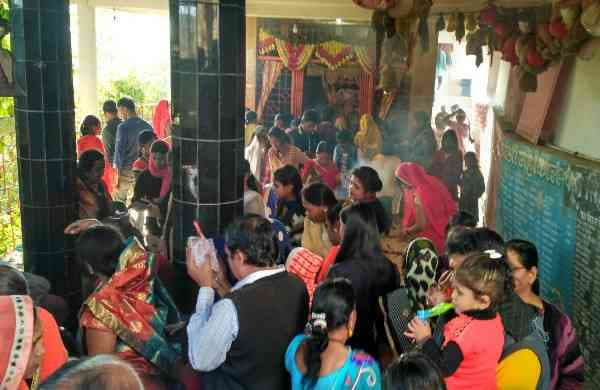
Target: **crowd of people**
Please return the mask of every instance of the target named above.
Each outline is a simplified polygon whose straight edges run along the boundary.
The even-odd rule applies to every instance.
[[[391,142],[382,124],[369,115],[362,116],[358,130],[344,128],[343,121],[310,109],[293,125],[289,114],[278,114],[269,129],[257,123],[256,113],[246,112],[245,160],[238,169],[244,180],[244,213],[213,239],[217,259],[199,257],[188,247],[185,264],[190,281],[198,287],[194,312],[182,314],[169,291],[184,280],[175,280],[169,246],[171,175],[168,131],[158,131],[136,115],[135,102],[127,98],[104,103],[105,129],[95,116],[84,118],[78,143],[79,220],[65,229],[65,234],[76,236],[76,257],[82,271],[82,306],[70,312],[77,315],[77,327],[69,329],[62,298],[35,292],[41,280],[0,262],[0,337],[7,341],[0,345],[0,388],[13,389],[328,389],[578,389],[583,387],[584,363],[571,320],[558,307],[539,296],[539,260],[535,244],[522,240],[505,241],[497,232],[481,226],[478,201],[486,187],[474,152],[465,153],[455,128],[445,129],[438,139],[427,114],[416,113],[404,143]],[[148,211],[141,228],[133,222],[126,209]],[[416,312],[433,307],[448,308],[427,320]],[[164,112],[155,123],[169,126]]]

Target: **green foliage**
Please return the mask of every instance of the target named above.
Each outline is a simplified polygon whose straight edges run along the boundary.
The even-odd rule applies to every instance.
[[[18,177],[18,173],[16,151],[16,144],[14,128],[14,122],[7,118],[14,117],[14,99],[10,97],[0,97],[0,117],[3,122],[0,126],[0,257],[15,249],[21,242],[21,224],[19,200]],[[8,20],[10,16],[8,0],[0,0],[0,18]],[[0,47],[10,50],[10,36],[8,33],[0,43]]]
[[[0,258],[15,249],[21,242],[21,224],[19,200],[17,160],[16,155],[15,135],[13,131],[0,137]]]
[[[156,86],[148,82],[141,80],[133,74],[129,74],[126,78],[111,81],[108,85],[100,85],[100,101],[103,101],[111,99],[116,101],[123,97],[131,97],[139,106],[149,103],[156,103],[162,95]]]
[[[0,97],[0,118],[11,117],[15,116],[14,115],[14,99],[11,97]]]

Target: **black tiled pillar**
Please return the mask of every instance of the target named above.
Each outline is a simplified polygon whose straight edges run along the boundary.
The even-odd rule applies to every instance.
[[[11,5],[11,34],[13,55],[15,60],[15,80],[25,94],[15,99],[16,132],[24,258],[26,270],[45,276],[52,283],[54,292],[62,295],[72,291],[68,281],[70,277],[68,259],[72,257],[72,241],[63,234],[64,227],[77,216],[75,193],[75,166],[76,156],[74,138],[74,108],[68,0],[12,0]]]
[[[217,235],[229,222],[243,213],[243,184],[238,172],[239,163],[243,156],[244,139],[243,135],[245,52],[245,0],[170,0],[171,38],[172,93],[174,125],[172,141],[173,148],[174,193],[173,204],[175,221],[174,246],[176,260],[182,258],[187,238],[193,231],[192,220],[197,219],[208,236]],[[197,176],[189,175],[197,168]]]

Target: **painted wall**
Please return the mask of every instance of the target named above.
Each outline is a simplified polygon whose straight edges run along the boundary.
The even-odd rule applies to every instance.
[[[565,84],[562,111],[558,118],[554,144],[567,150],[600,160],[600,75],[598,71],[600,67],[600,53],[596,53],[595,58],[590,61],[576,59],[571,76]]]

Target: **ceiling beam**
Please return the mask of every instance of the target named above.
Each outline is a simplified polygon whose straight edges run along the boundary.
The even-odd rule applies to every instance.
[[[369,21],[371,16],[371,11],[358,7],[350,0],[247,0],[246,5],[246,15],[253,17],[286,18],[301,19],[332,19],[340,18],[351,21]],[[120,10],[133,11],[168,11],[169,0],[71,0],[72,5],[82,3],[93,7],[108,8],[115,8]]]

